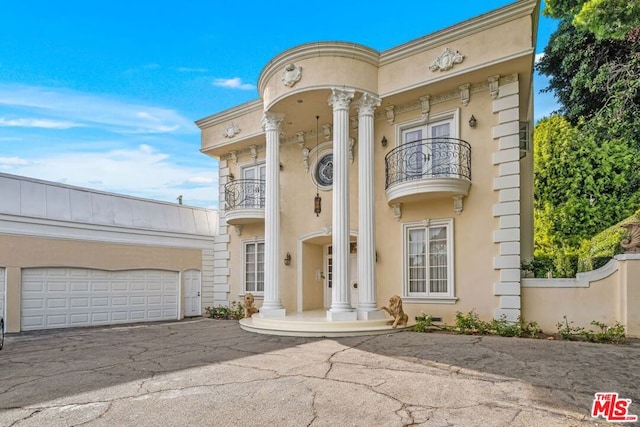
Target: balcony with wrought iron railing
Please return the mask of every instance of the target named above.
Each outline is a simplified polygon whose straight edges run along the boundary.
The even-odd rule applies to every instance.
[[[469,143],[463,140],[452,138],[431,138],[406,143],[390,151],[385,157],[385,168],[386,178],[385,187],[388,204],[398,203],[424,199],[436,195],[467,196],[471,183],[471,148]]]
[[[263,222],[265,214],[265,181],[260,179],[243,179],[228,182],[225,186],[225,217],[228,224],[233,225],[238,225]]]

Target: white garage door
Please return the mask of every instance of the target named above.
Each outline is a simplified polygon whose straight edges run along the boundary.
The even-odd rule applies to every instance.
[[[0,268],[0,317],[5,317],[5,299],[6,289],[5,270],[4,268]]]
[[[138,270],[113,272],[98,270],[70,268],[39,268],[22,270],[22,292],[21,325],[22,330],[33,330],[56,328],[178,319],[178,273],[156,270]]]

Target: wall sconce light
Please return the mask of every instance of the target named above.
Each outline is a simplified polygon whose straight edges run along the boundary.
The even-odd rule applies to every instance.
[[[468,122],[470,127],[473,128],[475,128],[477,124],[477,122],[476,118],[472,115]]]
[[[284,261],[285,266],[289,266],[291,264],[291,260],[292,258],[290,253],[288,251],[285,256]]]
[[[381,139],[381,143],[382,147],[386,147],[388,143],[386,136],[383,136],[382,141]]]
[[[231,181],[233,181],[235,178],[233,173],[231,173],[228,175],[228,179]]]

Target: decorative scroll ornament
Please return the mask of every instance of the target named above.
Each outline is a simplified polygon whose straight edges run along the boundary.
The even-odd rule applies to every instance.
[[[284,85],[288,87],[293,87],[301,79],[302,73],[302,66],[297,66],[291,62],[285,66],[285,70],[282,75],[282,81]]]
[[[451,69],[456,64],[460,63],[464,60],[464,56],[457,51],[453,52],[447,47],[442,54],[435,59],[433,63],[429,67],[429,69],[434,72],[439,70],[444,71]]]
[[[309,161],[310,149],[306,147],[305,146],[302,150],[303,163],[305,170],[305,172],[309,173]]]
[[[393,124],[395,120],[395,107],[394,105],[390,105],[385,107],[386,118],[389,125]]]
[[[494,75],[496,76],[490,76],[488,80],[490,95],[493,99],[497,99],[497,98],[499,94],[499,82],[500,76],[498,75]]]
[[[322,126],[324,138],[327,142],[328,141],[332,138],[332,125],[330,124],[323,124]]]
[[[239,127],[235,124],[232,122],[225,130],[222,135],[226,138],[232,138],[237,135],[241,131]]]
[[[640,222],[631,222],[620,226],[627,229],[626,235],[620,243],[622,248],[626,249],[626,253],[631,253],[635,254],[640,253]]]
[[[460,99],[463,106],[467,106],[469,104],[470,96],[470,84],[467,83],[460,86],[459,85]]]

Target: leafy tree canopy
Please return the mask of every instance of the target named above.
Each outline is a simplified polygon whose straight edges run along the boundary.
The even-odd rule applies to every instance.
[[[547,16],[562,19],[571,19],[574,26],[593,33],[598,40],[611,39],[624,40],[628,35],[630,31],[640,25],[640,2],[635,0],[547,0],[544,12]]]

